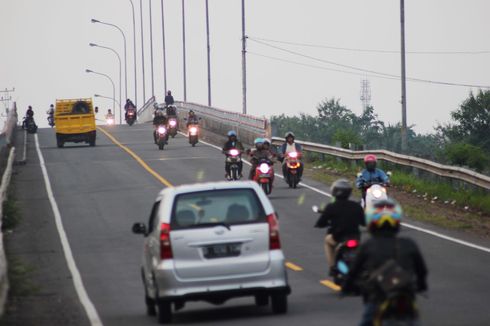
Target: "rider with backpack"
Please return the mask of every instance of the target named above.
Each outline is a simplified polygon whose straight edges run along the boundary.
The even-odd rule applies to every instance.
[[[360,290],[366,305],[360,326],[376,325],[375,321],[400,318],[397,308],[403,303],[407,309],[403,318],[408,318],[414,321],[418,319],[417,311],[415,307],[415,293],[427,290],[426,276],[428,272],[423,258],[415,242],[407,238],[399,238],[397,234],[399,230],[402,216],[402,210],[399,204],[389,199],[377,203],[371,208],[366,211],[366,223],[372,237],[362,244],[342,289],[342,293],[351,293]]]

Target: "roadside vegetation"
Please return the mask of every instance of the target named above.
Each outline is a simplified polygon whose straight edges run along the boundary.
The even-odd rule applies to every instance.
[[[432,133],[418,134],[414,131],[413,126],[408,126],[408,155],[420,157],[445,164],[462,166],[470,168],[481,173],[490,173],[490,91],[480,91],[476,94],[470,93],[457,109],[451,112],[451,122],[443,125],[438,125]],[[322,101],[317,108],[317,115],[300,114],[299,116],[289,116],[281,115],[271,117],[271,123],[279,136],[290,130],[296,134],[297,139],[354,149],[384,149],[396,152],[401,152],[400,124],[391,125],[384,122],[379,119],[373,107],[369,107],[359,116],[341,104],[339,100],[333,98]]]

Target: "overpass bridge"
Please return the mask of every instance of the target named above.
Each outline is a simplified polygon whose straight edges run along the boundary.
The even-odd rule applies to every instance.
[[[145,315],[144,295],[139,271],[143,239],[130,233],[133,222],[147,221],[154,198],[163,187],[191,183],[224,180],[224,159],[219,150],[212,144],[201,142],[193,149],[182,134],[171,140],[163,152],[152,143],[150,124],[130,126],[99,127],[97,147],[69,146],[58,150],[53,129],[39,129],[38,135],[27,135],[27,165],[17,168],[14,182],[24,221],[36,231],[28,228],[19,231],[23,245],[12,243],[13,251],[40,266],[38,271],[49,276],[40,277],[45,288],[56,292],[60,301],[53,313],[39,318],[38,323],[56,325],[68,320],[70,325],[156,325],[156,320]],[[289,313],[281,316],[272,315],[268,309],[256,308],[252,299],[235,299],[222,306],[212,306],[205,303],[189,303],[184,310],[175,314],[175,325],[192,325],[205,322],[224,325],[355,325],[359,320],[363,309],[360,298],[339,299],[336,287],[327,281],[327,269],[323,249],[324,230],[313,229],[317,217],[309,207],[329,200],[327,186],[308,179],[299,189],[289,189],[281,179],[276,179],[276,186],[270,198],[279,214],[283,248],[287,259],[292,293],[289,299]],[[421,247],[429,268],[429,297],[419,299],[424,325],[489,325],[490,311],[486,305],[490,288],[488,273],[490,269],[489,241],[468,238],[463,234],[457,234],[411,221],[407,221],[419,229],[403,227],[401,235],[413,238]],[[458,240],[465,240],[475,245],[471,247]]]

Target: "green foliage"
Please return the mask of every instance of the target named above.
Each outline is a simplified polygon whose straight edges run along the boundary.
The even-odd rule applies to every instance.
[[[450,163],[455,165],[472,167],[478,171],[482,171],[489,165],[490,159],[488,155],[484,152],[482,148],[466,143],[459,142],[457,143],[448,144],[445,149],[445,154]]]
[[[353,147],[352,146],[356,147],[360,147],[362,144],[362,140],[358,133],[351,129],[337,129],[334,134],[332,140],[337,143],[338,142],[342,148],[348,149]]]

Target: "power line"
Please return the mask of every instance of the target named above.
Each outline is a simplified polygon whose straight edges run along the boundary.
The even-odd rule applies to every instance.
[[[366,73],[376,75],[372,77],[389,77],[392,79],[398,79],[402,78],[398,75],[386,73],[344,64],[311,56],[298,52],[286,49],[261,41],[252,38],[248,38],[252,41],[265,46],[284,52],[312,60],[337,66]],[[433,84],[452,86],[459,86],[464,87],[479,88],[490,89],[490,86],[469,84],[430,80],[426,79],[407,77],[407,80],[414,82],[419,82]]]
[[[341,47],[325,45],[317,44],[306,43],[286,41],[277,40],[265,38],[249,37],[251,39],[274,43],[291,45],[307,47],[318,48],[322,48],[326,49],[343,51],[358,52],[372,53],[393,54],[400,54],[400,51],[389,50],[357,48]],[[473,51],[406,51],[407,54],[436,55],[473,55],[490,54],[490,50],[475,50]]]

